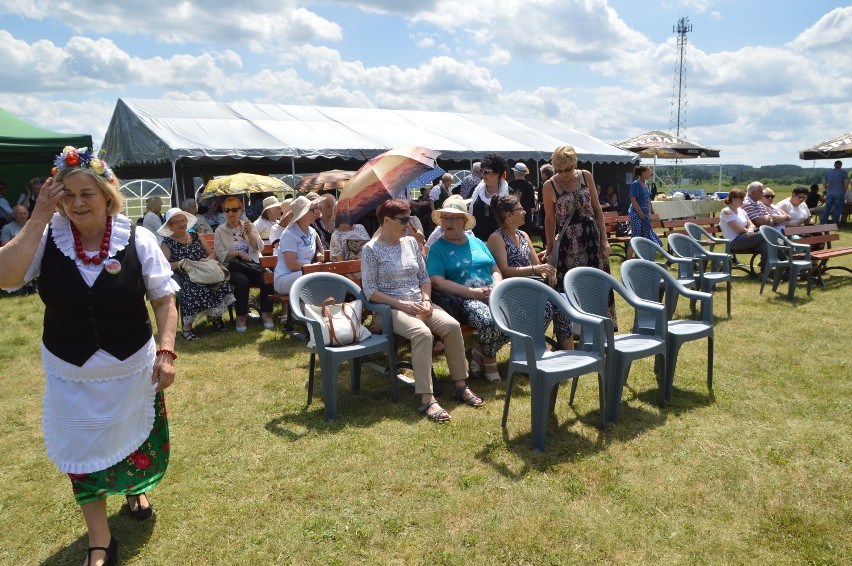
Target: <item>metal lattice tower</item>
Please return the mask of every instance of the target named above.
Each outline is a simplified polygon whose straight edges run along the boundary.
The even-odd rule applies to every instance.
[[[678,59],[675,73],[671,106],[670,123],[669,131],[678,137],[685,135],[687,122],[686,78],[685,55],[685,50],[687,42],[687,34],[693,30],[688,17],[681,17],[672,29],[677,35]],[[679,184],[681,179],[680,168],[680,160],[676,160],[673,173],[674,183]]]

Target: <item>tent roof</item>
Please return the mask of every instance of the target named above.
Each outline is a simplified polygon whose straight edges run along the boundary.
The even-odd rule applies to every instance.
[[[832,159],[852,157],[852,133],[846,133],[830,140],[815,145],[809,148],[804,149],[799,151],[799,158],[803,160]]]
[[[421,145],[441,152],[441,159],[461,161],[479,159],[485,152],[497,152],[510,159],[547,160],[556,146],[568,144],[574,145],[580,161],[603,163],[633,163],[639,158],[634,154],[550,120],[525,120],[521,122],[506,116],[490,116],[442,112],[260,104],[241,102],[228,103],[164,100],[119,99],[103,143],[107,159],[113,167],[133,167],[174,162],[180,159],[265,158],[339,158],[364,160],[392,148],[407,145]]]
[[[5,110],[0,109],[0,162],[21,164],[28,163],[49,164],[55,155],[61,152],[62,148],[67,145],[92,147],[92,140],[91,135],[58,133],[34,126],[16,117]]]
[[[662,131],[654,130],[615,144],[620,148],[635,152],[644,157],[652,157],[666,159],[702,158],[720,157],[720,149],[708,147]]]

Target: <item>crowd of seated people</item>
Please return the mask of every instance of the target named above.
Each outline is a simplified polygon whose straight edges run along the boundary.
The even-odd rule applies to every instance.
[[[335,223],[336,205],[333,195],[311,193],[282,202],[272,195],[263,199],[259,218],[253,223],[246,219],[240,197],[228,197],[220,203],[225,219],[215,230],[215,245],[212,253],[192,230],[199,233],[195,202],[182,203],[186,210],[170,209],[160,234],[166,238],[162,248],[175,267],[180,259],[217,259],[231,269],[231,284],[218,287],[215,293],[205,288],[204,300],[188,301],[182,317],[184,339],[197,339],[191,327],[199,315],[207,313],[216,328],[225,328],[220,316],[227,305],[235,302],[237,331],[245,331],[249,286],[260,287],[260,308],[265,328],[272,328],[272,303],[267,299],[272,293],[287,295],[307,263],[361,259],[360,282],[369,301],[390,305],[394,333],[410,341],[415,388],[421,413],[430,420],[441,422],[451,419],[449,411],[440,405],[433,390],[432,369],[436,343],[441,345],[454,387],[453,396],[458,402],[477,408],[485,402],[467,383],[470,378],[480,377],[493,384],[502,380],[497,363],[498,352],[510,339],[497,328],[488,304],[493,286],[510,277],[530,277],[555,287],[558,270],[535,251],[530,234],[523,229],[529,212],[516,195],[508,192],[506,159],[491,153],[481,160],[479,181],[468,200],[457,194],[445,194],[452,177],[441,178],[430,219],[436,227],[427,240],[407,198],[390,199],[377,207],[378,229],[372,234],[361,223]],[[755,221],[749,218],[743,192],[734,188],[722,213],[722,234],[733,240],[732,249],[762,251]],[[759,186],[752,193],[753,214],[763,222],[778,225],[807,221],[803,207],[807,189],[796,189],[791,198],[773,207],[773,190]],[[273,285],[264,284],[258,260],[265,244],[277,244]],[[570,324],[554,325],[555,339],[562,350],[574,348]],[[476,330],[476,341],[466,350],[463,332],[466,326]],[[553,322],[555,309],[549,304],[542,324],[546,327]],[[617,202],[615,191],[605,190],[601,200]],[[187,254],[186,247],[195,246],[195,255]]]

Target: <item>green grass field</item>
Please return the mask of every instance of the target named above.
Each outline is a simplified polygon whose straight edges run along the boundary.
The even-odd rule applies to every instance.
[[[167,392],[171,431],[171,466],[162,484],[150,495],[157,514],[142,524],[120,512],[124,499],[109,500],[110,523],[124,564],[793,564],[852,564],[852,381],[852,341],[849,337],[852,275],[836,272],[807,299],[803,286],[792,304],[770,289],[758,296],[758,280],[735,277],[732,318],[726,318],[723,294],[716,299],[715,390],[705,388],[705,342],[689,343],[681,350],[672,405],[659,409],[652,360],[639,361],[631,372],[619,424],[601,432],[597,427],[597,390],[594,375],[581,379],[574,407],[567,405],[568,388],[561,388],[544,455],[530,450],[529,391],[525,377],[518,381],[506,431],[500,427],[504,386],[470,382],[487,401],[481,410],[460,406],[445,394],[441,401],[453,416],[451,424],[437,425],[420,417],[412,389],[403,387],[399,403],[390,402],[386,380],[365,368],[360,393],[350,392],[347,365],[340,372],[339,417],[332,423],[324,422],[321,396],[305,409],[308,356],[303,343],[251,321],[247,334],[217,333],[206,323],[199,324],[200,342],[179,341],[178,379]],[[39,358],[42,306],[37,296],[0,298],[0,360],[4,382],[0,399],[0,478],[0,564],[80,564],[85,556],[86,531],[67,479],[45,457],[40,427],[43,380]],[[620,304],[620,326],[628,329],[631,316]],[[852,230],[845,227],[842,244],[852,245]],[[446,375],[443,357],[437,357],[437,372]],[[852,255],[837,262],[852,267]]]

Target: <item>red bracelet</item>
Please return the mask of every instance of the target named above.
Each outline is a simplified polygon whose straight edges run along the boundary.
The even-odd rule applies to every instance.
[[[172,350],[168,349],[158,349],[155,355],[158,356],[161,354],[167,354],[171,357],[173,361],[177,359],[178,355]]]

